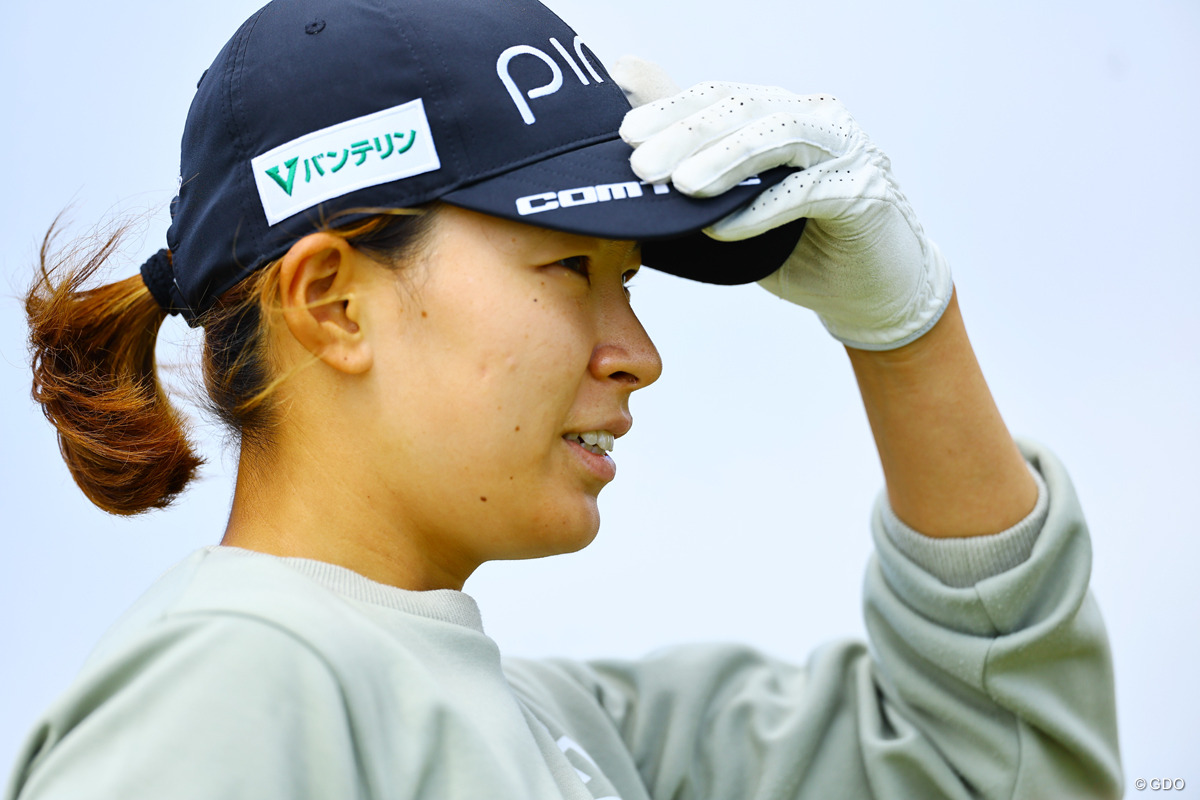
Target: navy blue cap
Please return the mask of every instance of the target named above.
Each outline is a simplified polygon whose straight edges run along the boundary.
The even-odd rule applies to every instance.
[[[629,168],[630,149],[616,133],[630,104],[597,58],[568,25],[535,0],[273,0],[241,26],[202,78],[187,118],[182,143],[180,191],[172,206],[168,259],[158,258],[143,274],[156,299],[192,323],[223,293],[334,215],[351,209],[413,207],[435,200],[539,226],[607,238],[642,240],[645,265],[682,276],[714,283],[746,283],[763,277],[778,268],[798,239],[802,222],[745,242],[719,244],[699,231],[742,205],[789,172],[780,168],[709,200],[690,199],[670,187],[643,184]]]

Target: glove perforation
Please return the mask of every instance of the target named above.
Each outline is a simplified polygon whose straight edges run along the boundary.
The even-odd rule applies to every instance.
[[[653,182],[671,181],[682,192],[695,196],[713,196],[771,167],[790,166],[799,170],[757,196],[750,204],[705,230],[711,237],[725,241],[749,238],[805,217],[805,233],[783,266],[759,283],[788,301],[813,309],[832,335],[849,346],[874,350],[891,349],[912,342],[935,324],[951,299],[953,284],[949,268],[939,249],[928,238],[891,172],[891,163],[834,96],[824,94],[800,96],[775,87],[708,82],[662,99],[652,98],[645,85],[669,85],[659,70],[649,84],[645,79],[647,62],[640,62],[631,82],[613,74],[627,93],[652,100],[627,114],[620,135],[635,148],[630,164],[641,179]]]

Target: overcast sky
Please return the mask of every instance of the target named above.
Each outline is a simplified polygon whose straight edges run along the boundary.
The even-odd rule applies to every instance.
[[[1197,404],[1200,272],[1199,148],[1200,5],[1194,2],[888,2],[557,0],[551,4],[606,62],[628,51],[660,61],[684,85],[704,79],[740,80],[836,94],[887,153],[924,226],[950,259],[969,331],[1012,431],[1049,444],[1069,466],[1095,539],[1093,585],[1113,640],[1126,779],[1179,777],[1200,789],[1197,664],[1200,653],[1200,536],[1184,500],[1199,482]],[[644,271],[635,283],[635,305],[664,356],[664,379],[634,400],[635,429],[615,449],[620,476],[603,494],[601,537],[583,553],[539,562],[486,565],[466,586],[480,601],[488,630],[511,655],[638,655],[661,645],[694,640],[743,640],[797,661],[828,638],[864,635],[859,606],[870,505],[883,483],[845,354],[810,315],[753,286],[719,290]],[[76,490],[59,457],[51,430],[31,401],[18,295],[29,279],[39,236],[68,204],[78,233],[109,212],[145,214],[144,237],[130,242],[122,277],[163,244],[167,202],[175,190],[181,127],[197,78],[256,2],[127,0],[112,5],[66,0],[7,8],[0,145],[7,189],[0,218],[5,299],[0,307],[0,504],[7,556],[0,564],[0,773],[37,715],[67,684],[102,631],[164,570],[195,548],[219,541],[230,496],[232,456],[222,451],[219,431],[201,420],[198,429],[209,462],[203,481],[170,510],[124,521],[97,512]],[[159,358],[176,364],[187,359],[188,329],[171,322]]]

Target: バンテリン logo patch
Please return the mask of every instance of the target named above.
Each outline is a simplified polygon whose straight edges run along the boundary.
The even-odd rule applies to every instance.
[[[272,225],[320,203],[364,188],[437,170],[440,163],[422,100],[416,100],[307,134],[251,159],[254,178],[268,223]]]

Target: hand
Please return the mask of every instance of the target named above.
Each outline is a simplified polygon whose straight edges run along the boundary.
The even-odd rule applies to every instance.
[[[718,240],[741,240],[806,216],[809,220],[796,248],[780,270],[759,282],[773,294],[816,311],[830,333],[849,347],[868,350],[892,350],[919,338],[937,322],[951,299],[953,284],[948,265],[935,245],[929,241],[892,176],[889,161],[836,99],[828,95],[799,96],[778,88],[710,82],[633,109],[626,117],[619,133],[635,150],[630,163],[641,179],[658,183],[670,181],[685,194],[701,197],[715,196],[753,175],[782,164],[803,169],[763,193],[749,205],[705,230]],[[614,79],[631,81],[631,101],[653,92],[655,65],[642,62]]]

